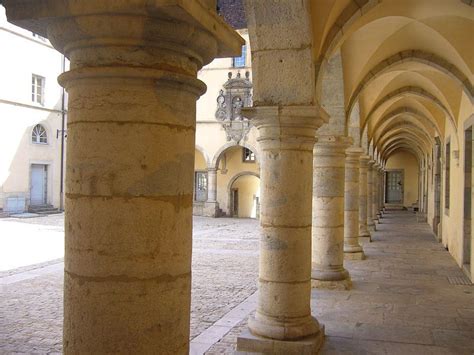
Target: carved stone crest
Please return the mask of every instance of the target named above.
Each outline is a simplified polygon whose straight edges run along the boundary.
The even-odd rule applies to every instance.
[[[252,84],[249,78],[250,74],[247,70],[243,79],[239,72],[234,79],[231,72],[228,73],[228,81],[223,85],[224,89],[220,91],[217,100],[217,108],[215,116],[217,120],[221,122],[226,134],[228,142],[232,140],[238,142],[246,138],[251,126],[249,120],[242,115],[242,108],[252,106],[252,97],[251,93],[252,89]]]

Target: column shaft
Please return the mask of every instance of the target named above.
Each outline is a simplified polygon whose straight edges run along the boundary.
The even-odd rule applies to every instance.
[[[370,157],[366,155],[360,157],[359,183],[359,240],[368,239],[369,242],[371,236],[367,225],[368,203],[368,199],[367,195],[368,187],[367,181],[368,177],[368,164]]]
[[[373,210],[373,200],[374,192],[373,165],[376,161],[370,160],[368,165],[367,176],[367,226],[369,230],[370,231],[376,230],[375,229],[374,217]]]
[[[343,288],[349,288],[351,284],[349,274],[343,267],[344,255],[344,192],[345,170],[345,150],[349,144],[347,138],[338,136],[320,136],[314,148],[313,207],[312,248],[312,287]]]
[[[231,28],[224,24],[214,11],[201,6],[192,7],[177,1],[168,1],[164,7],[160,2],[138,1],[107,1],[111,6],[105,6],[103,1],[6,1],[7,12],[23,27],[48,36],[53,45],[70,59],[70,70],[60,76],[59,80],[69,93],[67,165],[66,169],[64,299],[63,348],[65,353],[83,354],[94,353],[134,353],[189,354],[193,182],[196,100],[205,90],[205,85],[196,79],[198,70],[220,53],[226,56],[238,54],[243,41]]]
[[[217,200],[217,169],[215,168],[208,168],[207,172],[208,174],[208,196],[207,201],[210,202],[216,202]]]
[[[291,107],[287,108],[269,107],[257,107],[247,111],[258,131],[258,140],[261,150],[261,191],[262,197],[260,221],[261,229],[259,278],[259,296],[257,310],[255,316],[249,320],[249,328],[253,334],[273,339],[288,340],[314,335],[320,333],[319,324],[311,315],[310,305],[311,237],[311,205],[313,149],[316,129],[322,124],[322,120],[317,118],[319,111],[314,107]]]
[[[344,208],[344,251],[346,259],[364,259],[365,257],[363,250],[358,240],[359,232],[359,164],[360,166],[359,160],[363,150],[360,148],[355,148],[353,147],[346,150],[345,181]]]

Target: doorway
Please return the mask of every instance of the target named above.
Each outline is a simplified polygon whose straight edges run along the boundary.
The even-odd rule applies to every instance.
[[[403,170],[393,170],[391,171],[387,171],[386,180],[386,202],[390,204],[403,204]]]
[[[47,202],[47,181],[48,165],[40,164],[31,164],[31,177],[30,200],[30,205],[34,206],[45,205]]]
[[[472,180],[472,126],[465,131],[464,148],[464,210],[463,243],[463,265],[466,270],[470,270],[471,256],[471,208],[472,202],[471,200]]]
[[[231,191],[231,216],[236,217],[240,216],[239,215],[239,195],[238,190],[237,188],[233,188]]]

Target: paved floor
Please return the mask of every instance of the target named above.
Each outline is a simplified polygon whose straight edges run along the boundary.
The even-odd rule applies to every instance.
[[[326,340],[321,354],[412,354],[416,355],[435,354],[474,354],[474,286],[461,286],[449,284],[448,276],[463,276],[450,254],[435,240],[426,224],[417,223],[414,215],[408,212],[390,212],[383,219],[374,235],[373,242],[363,245],[368,258],[363,261],[347,261],[346,266],[350,272],[353,282],[353,289],[349,291],[312,290],[312,308],[314,316],[326,326]],[[246,325],[246,318],[238,326],[234,328],[218,343],[211,348],[208,354],[231,353],[235,347],[236,337]]]
[[[414,215],[407,212],[392,212],[385,217],[374,236],[374,242],[364,245],[368,260],[346,262],[354,283],[352,291],[333,291],[313,290],[312,307],[314,314],[326,327],[326,340],[322,354],[474,354],[474,287],[451,285],[447,276],[462,276],[452,257],[435,241],[426,224],[417,223]],[[249,220],[195,218],[193,256],[193,292],[192,297],[191,354],[231,354],[234,350],[236,337],[246,325],[247,317],[255,307],[258,252],[257,221]],[[25,267],[11,271],[0,272],[1,297],[0,302],[0,353],[61,353],[62,291],[62,260],[53,260],[34,267]],[[15,222],[34,224],[40,229],[61,226],[60,216],[55,219],[34,219]],[[4,227],[5,220],[0,220],[0,239],[5,238]]]

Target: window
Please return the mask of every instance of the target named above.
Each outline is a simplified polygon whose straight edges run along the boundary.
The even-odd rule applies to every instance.
[[[32,101],[38,103],[42,105],[44,104],[44,94],[45,82],[45,78],[34,74],[32,76]]]
[[[234,68],[238,68],[245,67],[246,65],[246,47],[244,44],[242,47],[242,55],[239,57],[235,57],[233,58],[233,62],[232,64]]]
[[[446,145],[446,161],[445,182],[445,209],[449,210],[450,206],[450,156],[451,152],[450,147],[450,143],[449,141]]]
[[[199,172],[195,172],[195,201],[206,201],[207,199],[207,173],[205,172],[201,172],[197,171]]]
[[[45,129],[42,125],[38,124],[33,128],[32,135],[32,143],[37,144],[46,144],[48,143],[47,138],[47,133]]]
[[[243,148],[242,153],[243,151],[243,156],[242,161],[245,162],[256,162],[255,155],[251,150],[247,148]]]

